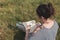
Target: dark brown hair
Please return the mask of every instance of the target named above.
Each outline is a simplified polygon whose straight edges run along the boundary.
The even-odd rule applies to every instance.
[[[55,11],[52,5],[52,3],[47,3],[49,4],[43,4],[39,5],[36,11],[38,16],[41,17],[42,16],[47,19],[48,18],[52,16],[53,14],[54,16],[54,11]]]

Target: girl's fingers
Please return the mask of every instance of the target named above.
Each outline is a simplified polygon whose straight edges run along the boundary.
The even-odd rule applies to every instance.
[[[30,27],[29,24],[26,28],[26,30],[30,30]]]

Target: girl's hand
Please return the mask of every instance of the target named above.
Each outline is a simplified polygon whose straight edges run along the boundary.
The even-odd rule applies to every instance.
[[[29,24],[26,28],[26,32],[29,31],[30,31],[30,26]]]
[[[33,32],[35,33],[39,31],[40,29],[40,27],[36,28],[37,29]]]

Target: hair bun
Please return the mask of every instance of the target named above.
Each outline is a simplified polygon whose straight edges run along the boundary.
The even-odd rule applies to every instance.
[[[48,6],[49,8],[52,7],[52,3],[48,3]]]
[[[54,15],[54,11],[55,11],[53,7],[52,3],[48,3],[48,7],[50,12],[50,14]]]

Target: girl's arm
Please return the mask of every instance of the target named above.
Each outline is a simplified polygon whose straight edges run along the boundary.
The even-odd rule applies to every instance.
[[[29,32],[29,30],[27,30],[25,36],[25,40],[28,40]]]
[[[27,25],[26,30],[25,40],[28,40],[28,38],[30,30],[30,26],[28,26]]]

